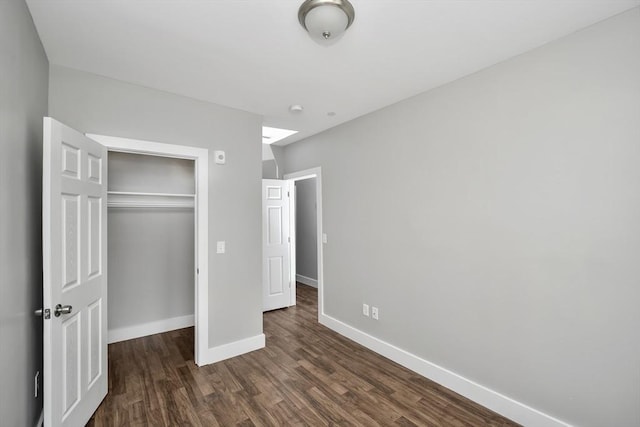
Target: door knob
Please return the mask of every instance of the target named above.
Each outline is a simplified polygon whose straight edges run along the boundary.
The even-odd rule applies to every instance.
[[[64,306],[60,304],[57,304],[54,310],[54,314],[57,318],[58,317],[62,314],[70,314],[72,311],[72,306],[70,305],[66,305]]]

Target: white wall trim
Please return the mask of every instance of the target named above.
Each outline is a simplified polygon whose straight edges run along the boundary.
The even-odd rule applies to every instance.
[[[229,343],[221,345],[208,349],[207,354],[202,364],[211,364],[257,350],[261,349],[265,347],[266,339],[264,334],[260,334],[255,336]]]
[[[108,344],[137,338],[184,328],[194,326],[194,315],[185,315],[187,316],[182,316],[145,323],[132,326],[108,330]]]
[[[318,286],[318,281],[315,279],[309,278],[309,277],[298,274],[296,276],[296,281],[304,284],[309,286],[317,288]]]
[[[428,361],[368,334],[325,314],[320,314],[320,323],[348,338],[441,385],[524,426],[549,427],[571,427],[566,423],[488,388],[438,365]]]
[[[323,260],[323,243],[322,239],[323,231],[323,221],[322,214],[323,210],[322,203],[322,175],[321,166],[286,174],[282,177],[286,180],[297,181],[310,178],[316,178],[316,210],[317,232],[317,277],[318,299],[318,317],[319,321],[324,313]],[[292,276],[298,277],[295,270],[295,262],[292,262]],[[295,251],[295,234],[292,234],[293,238],[292,251]],[[295,206],[292,208],[295,210]]]
[[[195,275],[195,313],[194,324],[195,328],[194,351],[195,363],[200,366],[206,364],[202,361],[207,358],[208,352],[209,301],[208,292],[209,286],[208,275],[209,259],[208,261],[209,239],[208,223],[209,219],[208,212],[209,181],[208,177],[209,157],[208,150],[203,148],[110,136],[91,134],[85,135],[106,146],[109,151],[153,155],[194,160],[196,181],[194,218],[195,228],[195,261],[194,265]]]

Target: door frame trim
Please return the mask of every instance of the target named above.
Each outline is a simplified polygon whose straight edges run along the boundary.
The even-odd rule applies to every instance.
[[[282,179],[294,182],[311,178],[316,178],[316,197],[317,247],[317,264],[318,301],[318,321],[324,314],[324,285],[323,262],[323,243],[322,238],[323,234],[322,209],[322,175],[321,166],[290,173],[284,175]],[[295,252],[296,246],[295,221],[292,221],[291,228],[292,243],[291,248],[292,253],[291,272],[292,281],[296,279]],[[296,303],[295,296],[295,287],[292,287],[292,305]],[[295,217],[295,199],[293,199],[290,208],[294,213],[293,219]]]
[[[197,365],[201,366],[207,363],[208,343],[209,308],[208,283],[208,250],[209,246],[208,219],[208,174],[209,160],[208,149],[188,146],[171,144],[142,140],[86,133],[86,136],[106,146],[108,151],[136,154],[151,155],[193,160],[195,169],[195,228],[194,232],[195,244],[195,283],[194,322],[195,326],[194,345],[194,360]]]

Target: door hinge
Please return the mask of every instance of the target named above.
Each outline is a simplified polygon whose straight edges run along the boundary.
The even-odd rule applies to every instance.
[[[199,268],[196,269],[196,274],[200,275],[199,274]]]
[[[287,197],[290,197],[290,193],[289,190],[287,193]]]
[[[288,243],[292,242],[291,241],[291,239],[289,236],[288,238]]]

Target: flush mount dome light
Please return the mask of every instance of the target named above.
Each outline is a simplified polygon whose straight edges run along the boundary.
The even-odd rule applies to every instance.
[[[300,23],[309,33],[315,40],[327,42],[339,38],[349,27],[352,23],[355,17],[355,12],[351,3],[347,0],[307,0],[299,7],[298,18]]]

